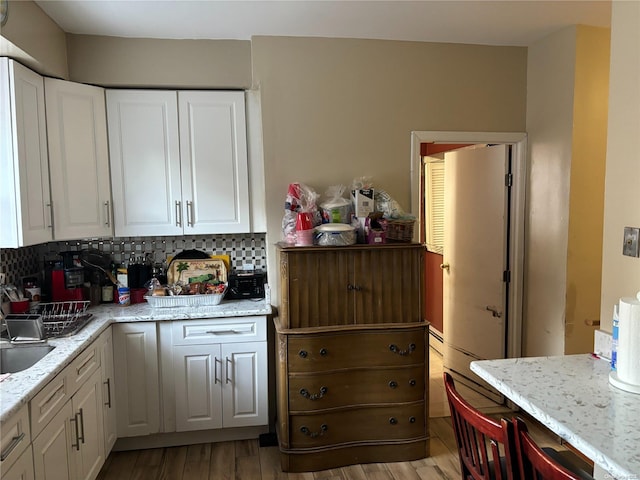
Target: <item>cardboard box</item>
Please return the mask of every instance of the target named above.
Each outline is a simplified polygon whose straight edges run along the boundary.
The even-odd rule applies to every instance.
[[[356,218],[365,218],[371,213],[375,210],[374,189],[362,189],[358,190],[352,190],[352,199],[354,206],[354,210]]]

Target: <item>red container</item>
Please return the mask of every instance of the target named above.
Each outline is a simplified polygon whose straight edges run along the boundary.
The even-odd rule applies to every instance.
[[[147,289],[143,288],[133,288],[130,292],[130,300],[131,304],[134,304],[146,302],[144,298],[147,292]]]
[[[29,307],[30,301],[27,299],[23,300],[17,301],[11,301],[10,304],[10,309],[11,313],[17,314],[26,313],[29,311]]]

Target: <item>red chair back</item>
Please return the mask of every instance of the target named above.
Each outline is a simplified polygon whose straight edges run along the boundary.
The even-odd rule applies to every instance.
[[[582,477],[575,474],[558,463],[544,452],[535,442],[529,434],[527,427],[523,420],[519,418],[514,418],[513,421],[518,465],[520,477],[525,480],[581,480]]]
[[[458,447],[461,471],[463,480],[511,480],[518,479],[515,455],[515,448],[512,423],[504,419],[499,422],[481,413],[460,396],[456,390],[453,379],[448,373],[444,373],[444,382],[450,408],[454,433]]]

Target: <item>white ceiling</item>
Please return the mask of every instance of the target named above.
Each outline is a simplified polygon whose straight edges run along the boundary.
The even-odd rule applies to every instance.
[[[610,1],[580,0],[561,1],[523,0],[492,1],[476,0],[419,1],[317,0],[263,1],[175,0],[38,0],[37,4],[64,30],[70,33],[130,37],[188,39],[249,39],[254,35],[365,38],[397,40],[526,46],[547,35],[568,25],[582,24],[605,27],[610,26]]]

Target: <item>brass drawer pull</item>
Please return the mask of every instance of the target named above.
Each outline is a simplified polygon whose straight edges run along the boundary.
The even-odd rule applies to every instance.
[[[328,390],[327,386],[322,386],[320,389],[318,394],[311,394],[307,389],[303,388],[299,391],[300,395],[308,399],[313,401],[318,400],[324,397]]]
[[[389,423],[392,425],[396,425],[398,422],[396,418],[392,417],[389,418]]]
[[[328,352],[325,348],[321,348],[319,352],[321,356],[326,356]]]
[[[409,422],[413,424],[414,423],[416,422],[416,418],[412,416],[410,417],[409,418]]]
[[[320,431],[318,432],[312,432],[305,426],[300,427],[300,432],[312,438],[315,438],[323,435],[328,429],[327,425],[323,423],[320,427]]]
[[[300,351],[299,352],[299,356],[302,358],[306,358],[308,354],[306,351],[302,350]]]
[[[398,384],[397,382],[392,380],[393,381],[390,381],[388,385],[389,385],[389,387],[393,389],[397,388]]]
[[[411,386],[415,386],[417,382],[416,381],[415,379],[410,379],[409,381],[409,385]]]
[[[408,355],[414,351],[415,351],[416,347],[415,343],[411,343],[406,350],[401,350],[397,345],[393,344],[389,345],[389,348],[391,352],[404,356]]]

